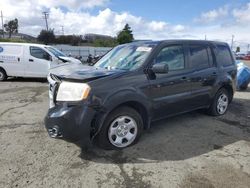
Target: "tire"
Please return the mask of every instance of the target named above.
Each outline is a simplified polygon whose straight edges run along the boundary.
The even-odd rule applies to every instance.
[[[2,69],[0,69],[0,81],[5,81],[7,79],[7,75],[5,71]]]
[[[220,116],[225,114],[228,108],[228,106],[230,102],[230,98],[227,90],[223,88],[221,88],[216,94],[213,100],[211,105],[208,110],[208,114],[212,115],[213,116]]]
[[[107,117],[98,135],[97,136],[97,142],[98,146],[104,149],[111,150],[120,150],[130,146],[138,142],[139,138],[141,135],[143,128],[143,123],[142,118],[138,112],[132,108],[124,106],[117,109],[110,113]]]

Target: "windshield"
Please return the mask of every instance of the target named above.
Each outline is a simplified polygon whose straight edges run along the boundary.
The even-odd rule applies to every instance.
[[[145,43],[141,44],[134,44],[130,43],[132,44],[118,46],[113,49],[102,58],[95,64],[95,67],[100,68],[112,69],[129,70],[134,70],[140,67],[148,56],[155,45],[156,44],[149,44]]]
[[[44,47],[51,52],[51,53],[57,57],[62,56],[60,57],[65,57],[67,56],[60,51],[55,48],[51,47]]]

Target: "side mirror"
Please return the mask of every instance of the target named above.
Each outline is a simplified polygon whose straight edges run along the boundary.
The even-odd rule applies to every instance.
[[[151,69],[154,73],[165,74],[163,73],[168,73],[169,69],[168,65],[167,64],[163,64],[159,63],[160,64],[154,64],[152,68]]]

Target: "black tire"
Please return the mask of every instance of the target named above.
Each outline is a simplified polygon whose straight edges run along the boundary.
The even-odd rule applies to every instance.
[[[230,102],[230,98],[227,90],[223,88],[221,88],[216,94],[208,110],[207,111],[208,114],[214,116],[220,116],[225,114],[228,108],[228,106]],[[226,109],[223,113],[220,113],[217,107],[219,98],[223,95],[226,95],[228,100],[227,99],[228,103]]]
[[[7,79],[7,75],[5,71],[4,70],[0,68],[0,81],[5,81]]]
[[[130,146],[138,142],[143,130],[143,121],[141,116],[137,111],[132,108],[124,106],[125,107],[120,107],[115,110],[109,114],[105,120],[103,125],[96,139],[98,146],[104,149],[109,150],[120,150]],[[108,134],[110,126],[111,126],[113,121],[115,121],[118,117],[122,117],[120,116],[127,116],[133,118],[137,125],[137,133],[135,138],[132,143],[124,147],[118,147],[114,145],[110,142]]]

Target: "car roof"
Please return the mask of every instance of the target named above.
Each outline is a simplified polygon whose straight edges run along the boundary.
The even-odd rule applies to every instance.
[[[127,44],[153,44],[157,45],[163,43],[172,43],[176,42],[191,43],[202,44],[206,44],[211,43],[217,45],[229,45],[225,42],[217,41],[201,40],[197,40],[181,39],[170,39],[166,40],[160,40],[156,41],[148,40],[137,41],[130,43]]]
[[[31,46],[44,47],[48,47],[48,45],[41,44],[31,43],[22,43],[8,42],[0,42],[0,45],[5,44],[10,45],[14,45],[27,46]]]

